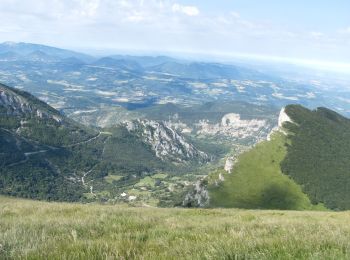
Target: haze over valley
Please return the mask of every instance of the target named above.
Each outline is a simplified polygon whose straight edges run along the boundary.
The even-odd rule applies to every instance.
[[[121,202],[161,206],[208,206],[210,202],[210,187],[203,184],[208,178],[216,184],[225,179],[224,175],[213,173],[222,167],[230,173],[240,155],[264,140],[269,140],[278,126],[282,128],[280,110],[288,104],[299,104],[307,108],[329,107],[346,116],[350,111],[346,81],[339,80],[332,86],[321,76],[310,73],[305,81],[264,71],[253,66],[177,59],[166,56],[144,56],[114,55],[106,57],[95,57],[90,55],[43,45],[24,43],[5,42],[0,45],[0,80],[14,89],[3,86],[1,101],[7,115],[2,129],[16,141],[17,156],[10,160],[5,151],[3,161],[3,178],[7,184],[2,188],[5,194],[47,199]],[[27,191],[28,184],[13,180],[14,173],[22,175],[21,170],[41,163],[48,164],[41,170],[53,177],[54,188],[48,192],[45,182],[35,193]],[[61,192],[62,186],[71,188],[72,195]],[[29,183],[35,186],[35,169]],[[34,96],[27,100],[25,91],[31,92]],[[8,148],[11,141],[6,136],[4,145]],[[14,123],[11,115],[15,116],[19,123]],[[42,104],[47,108],[42,109],[35,104]],[[73,154],[66,158],[66,152]]]

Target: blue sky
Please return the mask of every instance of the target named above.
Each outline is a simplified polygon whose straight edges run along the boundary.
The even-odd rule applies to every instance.
[[[0,41],[20,41],[41,43],[80,50],[93,49],[113,52],[180,53],[192,55],[231,57],[238,56],[251,56],[263,58],[298,60],[304,60],[308,62],[322,62],[330,64],[350,63],[350,0],[218,0],[214,1],[186,0],[0,0]]]

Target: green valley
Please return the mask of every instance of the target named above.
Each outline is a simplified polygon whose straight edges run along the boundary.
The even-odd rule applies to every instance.
[[[289,105],[280,112],[277,129],[272,129],[276,121],[275,110],[239,102],[233,103],[207,103],[193,108],[182,108],[170,104],[137,110],[134,118],[104,127],[83,125],[74,121],[28,93],[0,84],[0,148],[0,190],[1,194],[37,199],[65,201],[100,202],[169,207],[177,206],[196,207],[227,207],[257,209],[314,210],[344,210],[350,208],[350,199],[348,191],[350,180],[350,152],[350,120],[328,109],[320,108],[312,111],[298,105]],[[222,168],[226,156],[226,169]],[[269,140],[264,140],[270,131]]]
[[[203,166],[208,162],[214,160],[209,150],[202,146],[204,151],[198,149],[185,137],[171,128],[167,124],[150,120],[142,120],[130,121],[107,128],[89,127],[77,123],[28,93],[0,84],[0,194],[31,198],[49,200],[90,202],[92,201],[138,203],[146,202],[156,206],[160,203],[170,206],[181,203],[181,196],[187,189],[183,189],[186,182],[188,187],[195,179],[190,173]],[[153,178],[157,185],[143,185],[145,178],[165,172],[167,178]]]

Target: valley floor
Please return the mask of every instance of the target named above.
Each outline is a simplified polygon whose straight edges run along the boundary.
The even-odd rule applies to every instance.
[[[0,197],[0,259],[176,259],[343,259],[350,259],[350,212],[265,211],[258,210],[218,209],[185,209],[137,208],[120,205],[112,206],[92,204],[85,205],[77,204],[41,202],[4,197]]]

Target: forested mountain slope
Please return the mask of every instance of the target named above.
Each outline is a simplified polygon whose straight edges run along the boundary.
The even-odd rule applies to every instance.
[[[321,108],[311,111],[300,106],[286,106],[286,112],[294,123],[287,122],[284,126],[288,131],[291,145],[287,147],[287,155],[281,164],[282,172],[288,175],[303,187],[304,192],[309,196],[313,203],[323,203],[328,207],[332,209],[350,209],[350,120],[326,108]]]
[[[298,105],[290,105],[281,111],[278,130],[271,134],[270,140],[262,142],[247,152],[242,154],[234,164],[230,174],[223,170],[219,170],[211,176],[210,188],[211,206],[254,208],[310,209],[317,205],[324,205],[330,209],[342,210],[350,209],[350,120],[326,108],[319,108],[315,110],[310,110]]]
[[[85,127],[66,117],[56,110],[28,93],[20,90],[0,85],[0,193],[10,195],[41,199],[75,201],[87,199],[92,200],[101,199],[106,200],[117,197],[123,192],[126,185],[133,185],[146,176],[153,175],[160,171],[169,172],[175,174],[187,171],[196,165],[202,165],[210,160],[209,156],[192,145],[188,140],[165,124],[152,121],[128,122],[106,129]]]

